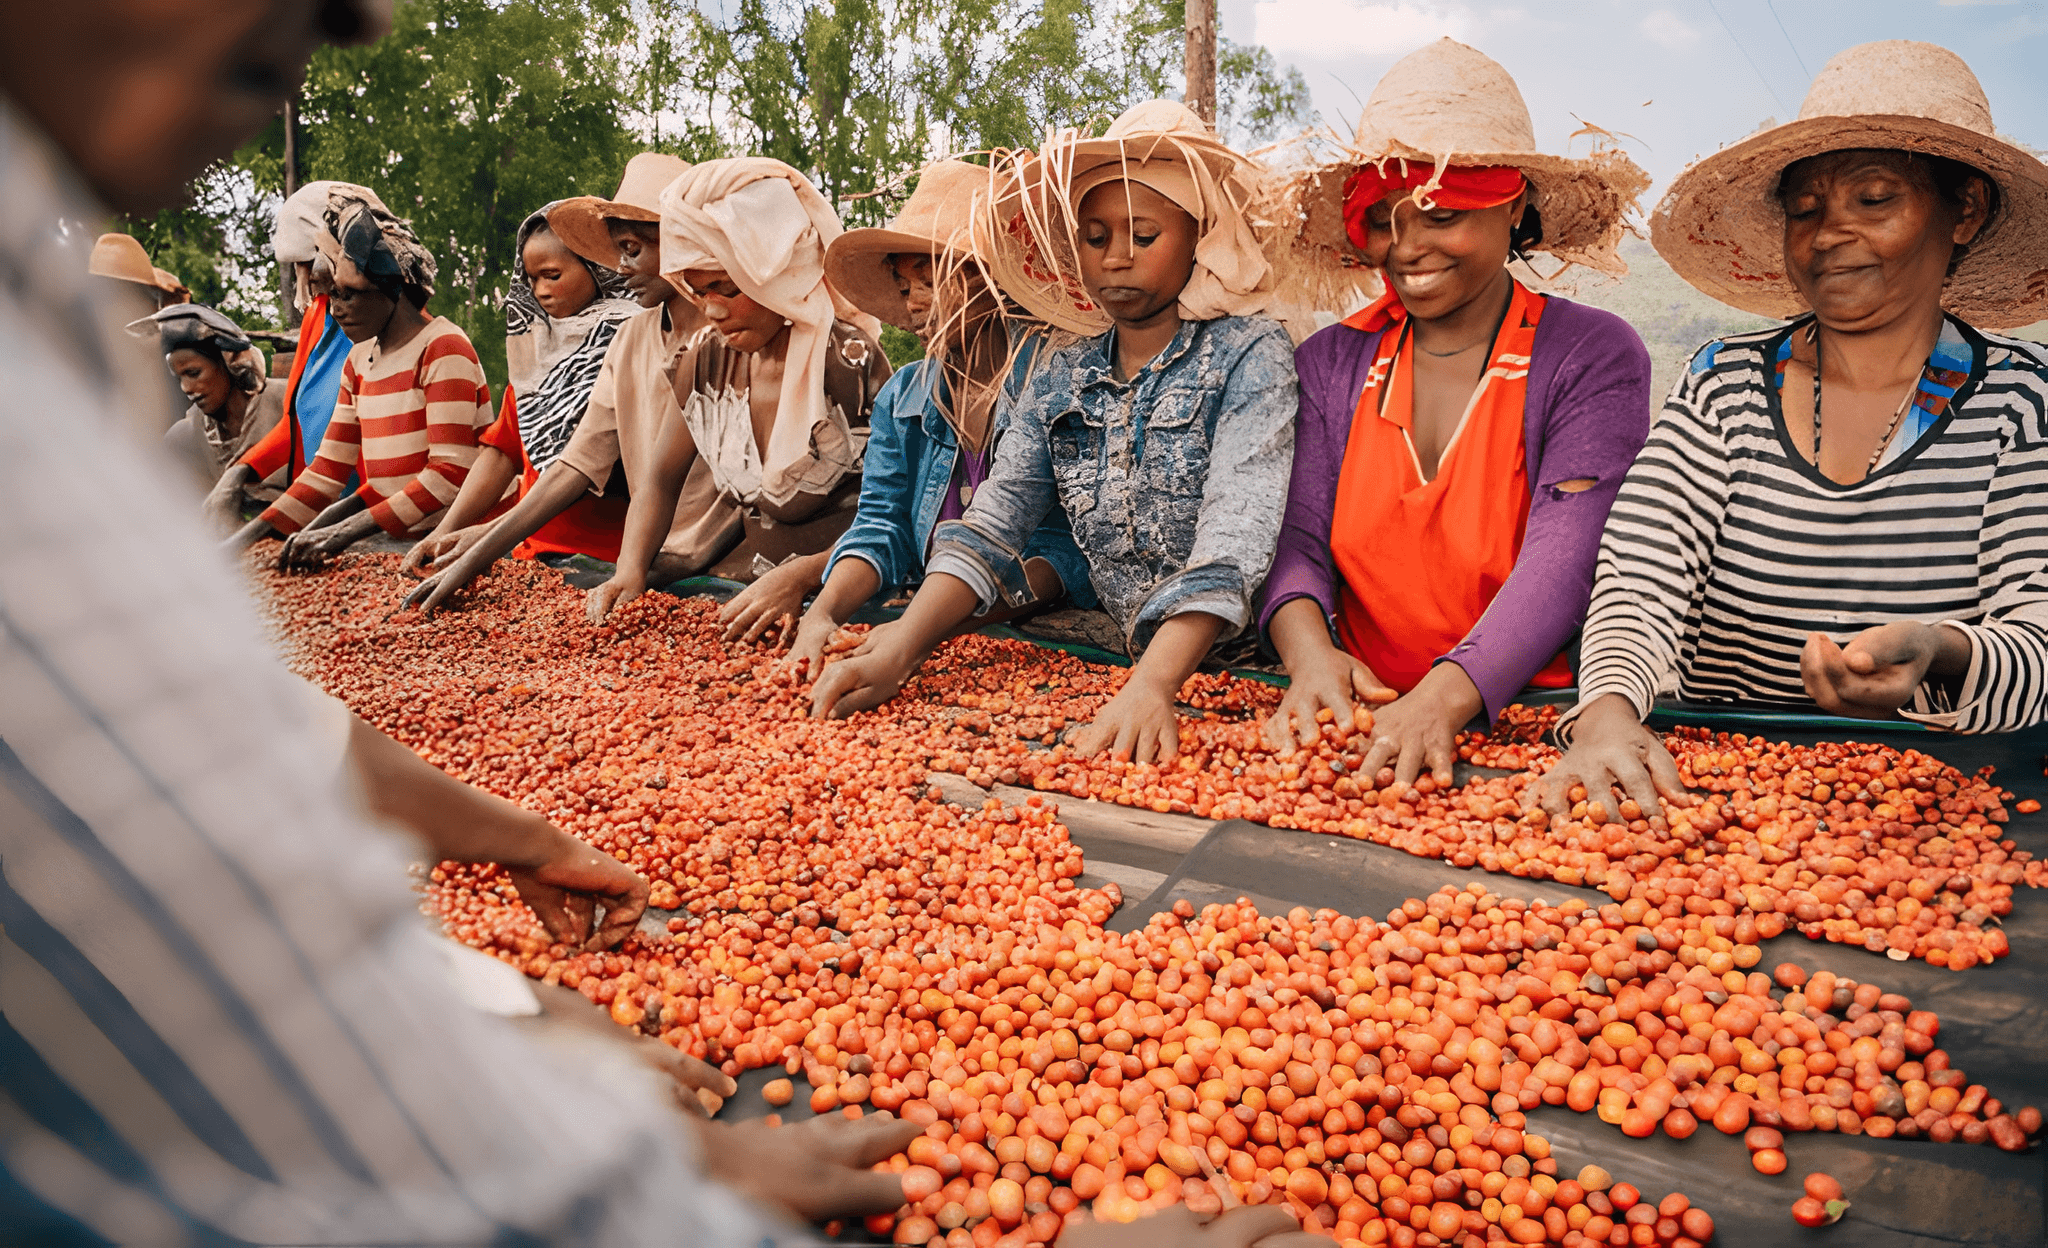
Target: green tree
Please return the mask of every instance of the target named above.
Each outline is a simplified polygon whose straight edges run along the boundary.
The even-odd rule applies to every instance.
[[[623,51],[640,37],[630,0],[512,0],[414,0],[396,9],[394,33],[372,47],[322,50],[310,67],[303,105],[307,179],[342,179],[373,187],[395,213],[409,217],[440,266],[433,309],[469,332],[490,377],[503,379],[503,327],[499,311],[514,260],[512,249],[517,227],[527,214],[553,200],[577,194],[609,194],[641,140],[629,124],[633,76]]]

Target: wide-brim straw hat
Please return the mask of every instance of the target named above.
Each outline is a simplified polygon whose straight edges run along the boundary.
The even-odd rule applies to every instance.
[[[690,163],[669,154],[648,152],[630,158],[616,194],[609,199],[585,195],[560,201],[546,213],[549,227],[577,256],[615,270],[620,262],[619,251],[605,223],[608,218],[658,224],[661,218],[659,203],[662,191],[691,169]]]
[[[1784,168],[1806,157],[1853,149],[1899,150],[1955,160],[1980,171],[1998,187],[1998,209],[1974,239],[1945,286],[1943,306],[1971,325],[1995,329],[2023,326],[2048,318],[2048,167],[2030,151],[1996,133],[1987,99],[1975,74],[1958,55],[1935,44],[1897,40],[1863,44],[1840,53],[1816,77],[1795,121],[1766,128],[1691,165],[1677,177],[1651,217],[1652,244],[1680,277],[1713,298],[1759,315],[1789,319],[1809,307],[1785,274],[1783,252],[1784,215],[1776,193]]]
[[[1531,248],[1617,277],[1628,272],[1616,249],[1627,227],[1626,216],[1650,182],[1648,174],[1620,150],[1609,145],[1579,159],[1538,152],[1531,114],[1512,76],[1495,60],[1469,46],[1444,37],[1398,61],[1379,82],[1364,106],[1351,147],[1340,160],[1296,176],[1286,192],[1298,220],[1297,250],[1328,249],[1335,264],[1362,265],[1363,256],[1346,235],[1342,203],[1347,181],[1362,166],[1404,162],[1442,169],[1451,166],[1514,167],[1528,179],[1542,224],[1542,239]]]
[[[975,216],[975,247],[1001,292],[1051,327],[1088,337],[1106,332],[1114,322],[1084,290],[1073,245],[1074,206],[1068,202],[1069,190],[1083,174],[1112,163],[1139,168],[1153,162],[1204,166],[1213,184],[1247,208],[1268,197],[1266,170],[1227,145],[1183,103],[1155,99],[1128,110],[1100,137],[1087,137],[1081,129],[1050,134],[1040,152],[1004,153],[986,209]]]
[[[917,185],[888,226],[850,230],[833,241],[826,251],[824,263],[827,284],[853,305],[891,325],[911,331],[921,328],[909,309],[890,266],[889,256],[906,253],[932,256],[937,266],[953,267],[976,262],[972,228],[975,212],[991,187],[991,169],[957,160],[940,160],[919,172]]]

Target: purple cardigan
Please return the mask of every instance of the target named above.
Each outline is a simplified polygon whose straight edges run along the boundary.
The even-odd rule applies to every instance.
[[[1459,645],[1436,661],[1456,661],[1473,681],[1493,719],[1564,646],[1585,617],[1602,530],[1623,478],[1648,437],[1651,371],[1648,353],[1634,329],[1614,314],[1551,296],[1537,328],[1528,378],[1524,436],[1532,501],[1524,541],[1515,567],[1485,613]],[[1290,488],[1278,550],[1265,585],[1259,623],[1263,633],[1280,606],[1298,597],[1313,598],[1329,620],[1337,607],[1337,576],[1329,545],[1338,481],[1355,409],[1381,336],[1338,324],[1314,333],[1296,351],[1300,396]],[[1592,477],[1595,487],[1574,494],[1559,490],[1556,483]]]

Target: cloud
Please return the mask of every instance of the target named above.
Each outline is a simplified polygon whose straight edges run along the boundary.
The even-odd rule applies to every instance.
[[[1471,13],[1463,8],[1427,3],[1361,3],[1357,0],[1261,0],[1255,6],[1255,39],[1283,62],[1293,59],[1321,60],[1348,57],[1396,58],[1443,37],[1468,41],[1474,26]]]
[[[2006,6],[2016,4],[2019,0],[1938,0],[1940,7],[1963,7]]]
[[[1653,42],[1666,48],[1679,49],[1699,39],[1699,34],[1671,11],[1661,9],[1652,12],[1643,19],[1640,26],[1642,34]]]

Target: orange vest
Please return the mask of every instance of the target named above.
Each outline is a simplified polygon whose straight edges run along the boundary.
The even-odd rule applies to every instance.
[[[1355,412],[1339,477],[1329,546],[1340,578],[1337,623],[1340,642],[1387,685],[1405,694],[1470,632],[1514,568],[1524,536],[1531,498],[1527,477],[1524,419],[1529,358],[1546,299],[1516,283],[1487,365],[1460,424],[1442,453],[1436,477],[1425,482],[1413,445],[1413,371],[1405,309],[1391,292],[1344,323],[1368,331],[1386,327]],[[1542,687],[1565,687],[1573,679],[1564,656],[1559,654],[1532,682]]]

